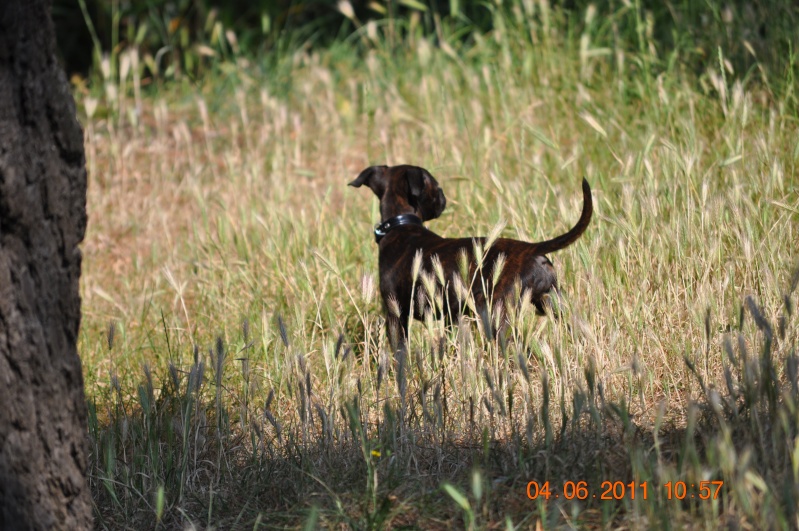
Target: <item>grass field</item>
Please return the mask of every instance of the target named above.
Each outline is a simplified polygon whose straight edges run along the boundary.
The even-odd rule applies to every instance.
[[[325,51],[298,51],[262,68],[254,58],[237,57],[196,83],[145,84],[133,55],[122,55],[117,75],[76,94],[86,132],[90,224],[83,250],[81,354],[90,406],[91,480],[99,529],[215,529],[328,528],[379,529],[704,528],[796,528],[799,524],[799,319],[795,316],[799,237],[799,139],[793,94],[733,70],[722,49],[712,51],[700,73],[681,67],[680,56],[659,56],[640,33],[640,46],[612,39],[588,12],[582,33],[565,35],[558,27],[499,18],[494,32],[466,41],[428,38],[414,32],[391,44],[380,26],[370,26]],[[413,323],[408,356],[394,361],[386,345],[377,281],[377,251],[371,230],[379,215],[373,194],[345,186],[365,166],[384,163],[424,165],[438,179],[449,201],[445,214],[427,226],[445,236],[485,235],[496,229],[508,237],[537,241],[563,232],[579,217],[581,177],[591,182],[596,214],[579,242],[552,257],[568,302],[568,316],[559,322],[523,309],[511,337],[499,343],[486,340],[472,320],[451,328],[432,320]],[[551,494],[530,500],[532,480]]]

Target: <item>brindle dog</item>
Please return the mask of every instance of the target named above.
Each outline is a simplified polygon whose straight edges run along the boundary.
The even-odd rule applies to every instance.
[[[375,235],[379,248],[380,289],[387,317],[387,331],[393,348],[405,343],[410,315],[422,320],[427,310],[437,317],[443,314],[450,319],[458,317],[468,309],[466,293],[471,295],[474,308],[483,321],[484,328],[490,335],[492,328],[489,309],[502,312],[509,300],[526,298],[532,302],[538,313],[543,315],[551,294],[558,295],[558,283],[553,265],[545,255],[567,247],[581,236],[589,224],[593,211],[591,189],[583,178],[583,209],[577,224],[565,234],[543,242],[533,243],[504,238],[497,238],[479,260],[475,260],[475,249],[483,249],[486,238],[444,238],[425,228],[422,222],[438,218],[446,207],[446,199],[435,178],[426,169],[408,165],[392,166],[373,166],[364,170],[348,185],[356,187],[368,186],[380,200],[381,223],[375,227]],[[421,270],[430,277],[437,279],[437,293],[431,294],[423,286],[421,274],[414,283],[413,266],[417,252],[421,253]],[[415,291],[416,304],[411,313]],[[496,267],[502,267],[497,275]]]

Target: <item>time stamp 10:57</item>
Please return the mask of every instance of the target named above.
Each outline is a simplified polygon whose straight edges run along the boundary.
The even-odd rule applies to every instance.
[[[565,481],[559,493],[550,489],[550,481],[539,483],[535,481],[529,481],[526,488],[526,494],[532,501],[541,498],[548,500],[562,498],[568,500],[584,500],[588,499],[613,500],[629,499],[634,501],[637,497],[644,500],[648,499],[650,483],[645,481],[625,483],[621,481],[606,481],[602,482],[598,491],[590,491],[587,481]],[[690,499],[713,500],[717,499],[723,485],[723,481],[718,480],[714,481],[700,481],[696,483],[689,483],[682,481],[669,482],[652,487],[661,489],[668,500],[675,499],[679,500]]]

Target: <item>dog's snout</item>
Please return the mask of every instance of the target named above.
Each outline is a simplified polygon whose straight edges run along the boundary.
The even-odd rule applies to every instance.
[[[437,217],[441,215],[445,209],[446,207],[446,198],[442,190],[439,187],[438,192],[438,200]]]

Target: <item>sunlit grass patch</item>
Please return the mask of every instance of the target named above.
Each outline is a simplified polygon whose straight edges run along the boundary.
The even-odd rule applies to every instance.
[[[761,87],[706,73],[699,82],[676,68],[647,76],[648,50],[621,63],[617,54],[594,53],[544,26],[531,43],[510,26],[468,44],[454,40],[446,47],[415,34],[395,48],[382,41],[356,55],[353,44],[292,56],[290,81],[247,70],[197,85],[164,87],[140,99],[120,89],[99,97],[95,114],[84,96],[90,221],[84,249],[82,355],[91,407],[92,475],[99,525],[115,528],[194,525],[225,528],[311,524],[360,528],[462,526],[622,526],[643,528],[667,525],[789,527],[796,522],[797,455],[795,277],[798,209],[796,119],[762,96]],[[377,203],[345,185],[370,163],[423,165],[435,175],[448,198],[447,213],[427,226],[445,236],[488,235],[495,226],[503,236],[539,241],[565,231],[580,210],[579,183],[584,175],[594,188],[595,216],[586,234],[573,246],[552,256],[568,306],[568,317],[560,322],[521,311],[507,341],[489,341],[471,317],[452,327],[431,319],[414,322],[408,351],[394,359],[386,344],[372,227],[378,216]],[[554,494],[568,481],[586,481],[597,494],[603,481],[649,482],[650,499],[528,500],[526,484],[549,480]],[[667,500],[665,482],[724,480],[719,500]]]

